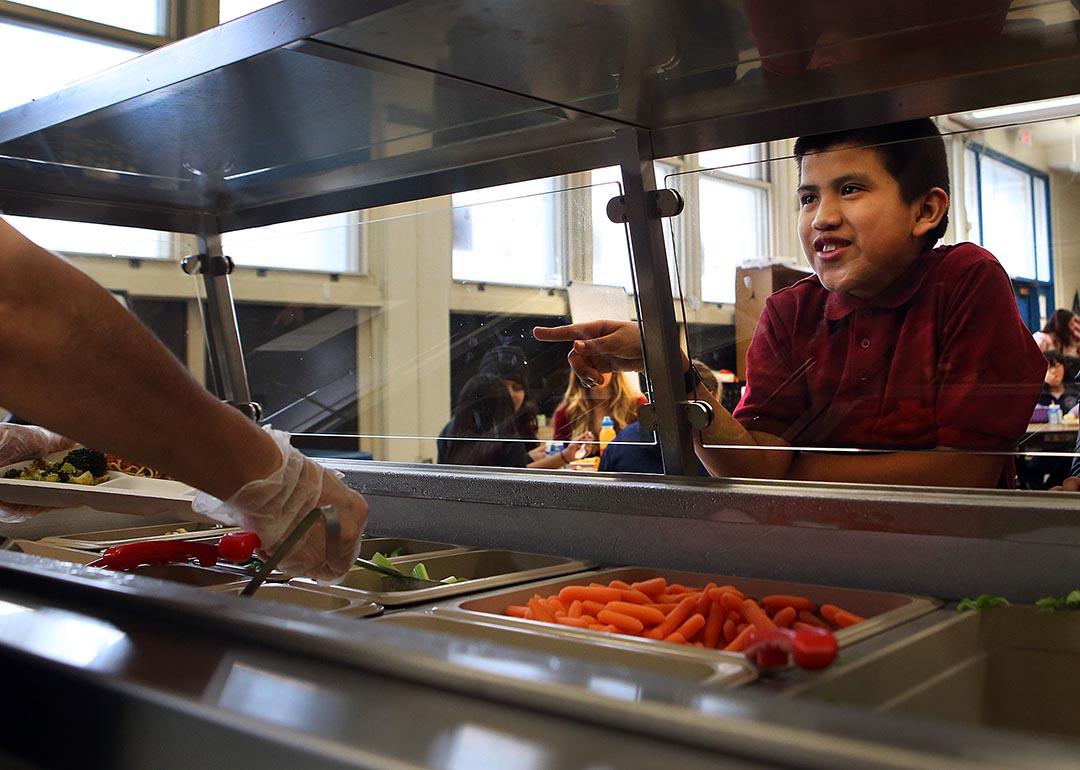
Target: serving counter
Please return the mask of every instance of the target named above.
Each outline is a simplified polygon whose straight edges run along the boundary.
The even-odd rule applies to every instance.
[[[1080,24],[1065,3],[1035,3],[1006,20],[1004,4],[957,4],[939,19],[945,39],[906,21],[851,35],[891,50],[889,65],[863,52],[832,68],[788,67],[812,48],[770,38],[768,26],[805,27],[827,11],[813,2],[779,16],[772,3],[532,2],[287,0],[0,115],[0,209],[12,213],[195,233],[202,252],[186,265],[204,281],[211,353],[223,398],[253,413],[220,235],[227,231],[613,165],[621,166],[620,216],[627,221],[650,386],[667,475],[636,477],[326,461],[371,503],[370,535],[444,544],[447,560],[479,548],[545,555],[537,564],[632,566],[930,597],[945,604],[845,648],[842,660],[872,673],[887,654],[925,659],[904,644],[947,628],[963,637],[982,621],[954,621],[952,601],[989,592],[1023,603],[1080,586],[1080,530],[1076,498],[1061,494],[686,478],[692,459],[691,428],[681,409],[677,324],[660,223],[671,198],[657,194],[653,159],[745,143],[1080,92]],[[217,590],[0,550],[0,655],[8,675],[5,719],[11,728],[1,751],[12,766],[481,768],[722,767],[910,768],[1077,767],[1080,757],[1068,725],[1052,724],[1052,736],[903,713],[886,707],[898,692],[824,679],[816,699],[814,674],[746,681],[741,657],[679,659],[575,643],[532,644],[502,627],[485,634],[436,612],[445,596],[378,619],[351,600],[271,601],[278,587],[251,601]],[[1052,651],[1053,665],[1071,665],[1080,653],[1068,629]],[[86,532],[70,518],[54,517],[32,537]],[[951,678],[946,687],[973,694],[977,678]],[[963,661],[982,654],[974,642]]]

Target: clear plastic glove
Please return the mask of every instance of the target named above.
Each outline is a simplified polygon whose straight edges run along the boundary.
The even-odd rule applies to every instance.
[[[317,523],[279,564],[278,568],[290,575],[303,575],[327,581],[341,578],[352,565],[359,551],[361,534],[367,519],[367,504],[361,496],[346,487],[333,473],[307,458],[298,450],[290,445],[288,432],[266,429],[282,454],[282,465],[267,478],[247,483],[225,502],[201,491],[191,505],[195,512],[258,534],[263,545],[263,555],[273,552],[312,508],[322,505],[333,505],[341,520],[340,549],[328,557],[325,544],[325,528],[322,522]]]
[[[74,447],[77,442],[40,427],[5,423],[0,423],[0,466],[5,466],[25,460],[41,458],[49,454]],[[17,524],[51,508],[11,503],[0,500],[0,522]]]
[[[41,458],[49,454],[76,446],[76,442],[65,437],[42,428],[35,426],[0,423],[0,467],[25,460]]]

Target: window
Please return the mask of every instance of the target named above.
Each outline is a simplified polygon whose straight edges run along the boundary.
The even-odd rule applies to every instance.
[[[237,265],[334,273],[360,272],[359,243],[359,228],[355,226],[349,213],[341,213],[221,234],[223,250]]]
[[[133,58],[142,51],[101,42],[92,41],[64,33],[48,31],[9,23],[0,23],[0,66],[7,74],[0,96],[0,111],[6,110],[58,90],[70,83]]]
[[[5,219],[32,241],[50,250],[71,254],[111,256],[125,258],[166,258],[170,256],[171,234],[144,229],[37,218],[9,216]]]
[[[453,221],[452,274],[455,280],[542,286],[565,285],[564,263],[559,250],[560,205],[565,197],[554,193],[556,178],[548,178],[460,193],[452,196]]]
[[[19,4],[38,8],[146,34],[161,34],[165,28],[162,22],[161,6],[164,4],[158,0],[108,0],[108,2],[88,2],[84,0],[19,0]]]
[[[745,262],[765,259],[768,255],[768,187],[763,145],[748,145],[698,153],[697,162],[704,170],[697,176],[697,192],[701,266],[701,299],[706,302],[721,303],[734,303],[736,298],[735,279],[736,267]]]
[[[58,90],[71,83],[140,55],[141,50],[42,27],[0,22],[0,68],[9,73],[18,73],[18,77],[8,77],[0,97],[0,110],[6,110]],[[49,249],[71,253],[147,258],[157,258],[169,255],[170,237],[166,234],[134,228],[109,227],[84,223],[17,217],[10,217],[9,221],[35,242]],[[22,4],[147,33],[157,33],[164,25],[163,3],[153,0],[118,0],[108,3],[87,3],[80,0],[52,0]]]
[[[977,215],[972,219],[978,226],[970,235],[994,254],[1012,277],[1045,281],[1052,280],[1050,265],[1049,242],[1048,191],[1046,177],[1033,169],[979,147],[973,146],[966,150],[966,168],[974,168],[975,174],[966,176],[966,186],[974,186],[975,194],[968,197],[977,204]]]
[[[274,4],[280,0],[219,0],[219,19],[222,24],[226,22],[268,6]]]

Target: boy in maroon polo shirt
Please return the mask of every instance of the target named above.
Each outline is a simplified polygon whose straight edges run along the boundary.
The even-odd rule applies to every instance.
[[[794,149],[800,172],[798,232],[802,246],[815,274],[769,297],[747,353],[747,390],[732,415],[700,386],[693,395],[713,405],[713,424],[695,436],[698,455],[713,475],[952,486],[1014,486],[1013,463],[1005,456],[975,452],[1011,452],[1024,433],[1046,373],[1044,359],[1018,314],[1008,276],[992,254],[970,243],[933,248],[946,229],[950,187],[944,144],[934,124],[928,119],[799,139]],[[636,326],[602,321],[534,332],[539,340],[577,340],[568,359],[586,383],[606,370],[641,368],[640,340]],[[799,447],[953,451],[846,453],[797,451]],[[715,444],[759,449],[719,448]]]

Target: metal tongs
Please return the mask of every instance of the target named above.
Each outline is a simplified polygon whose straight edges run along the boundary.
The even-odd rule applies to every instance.
[[[303,518],[281,544],[274,550],[238,595],[252,597],[282,559],[289,554],[292,550],[321,517],[324,521],[327,558],[340,551],[340,518],[333,506],[328,505],[314,508]]]
[[[426,580],[409,575],[367,559],[357,556],[356,563],[365,568],[371,570],[391,579],[390,591],[408,591],[445,585],[439,581]]]

